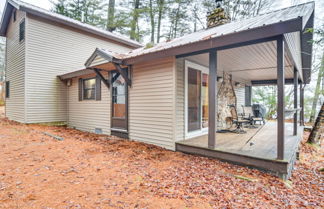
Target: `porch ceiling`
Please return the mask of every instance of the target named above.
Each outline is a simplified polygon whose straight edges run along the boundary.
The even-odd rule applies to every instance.
[[[218,69],[218,76],[222,76],[224,71],[233,75],[234,80],[248,84],[255,80],[270,80],[277,79],[277,62],[276,41],[270,41],[261,43],[223,50],[218,51],[217,57]],[[287,50],[285,50],[285,77],[288,79],[293,78],[293,62],[291,57]],[[208,67],[209,63],[209,58],[208,53],[201,54],[187,57],[185,58],[189,60],[195,62],[204,66]]]

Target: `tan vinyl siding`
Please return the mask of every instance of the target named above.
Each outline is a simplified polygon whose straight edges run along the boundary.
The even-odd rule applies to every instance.
[[[69,28],[65,26],[48,22],[32,16],[28,14],[26,48],[26,77],[27,99],[26,108],[27,123],[63,121],[67,121],[67,101],[66,86],[56,76],[84,68],[84,64],[97,46],[118,52],[124,52],[129,50],[129,48],[111,41],[79,31]]]
[[[167,59],[162,59],[134,65],[133,65],[132,86],[129,90],[129,135],[130,139],[156,145],[174,150],[174,98],[175,100],[174,87],[174,58],[165,58]]]
[[[79,101],[78,88],[78,78],[72,79],[72,85],[68,89],[68,122],[69,126],[84,131],[95,132],[95,128],[100,128],[104,134],[110,135],[110,90],[105,86],[103,82],[101,82],[101,101],[91,100],[87,100]],[[82,78],[88,78],[95,77],[95,74],[92,75],[82,76]],[[103,74],[107,78],[107,74]]]
[[[176,129],[176,133],[175,140],[177,141],[184,140],[185,136],[185,123],[184,119],[185,113],[185,85],[184,80],[185,76],[184,71],[184,64],[185,60],[182,58],[180,58],[176,60]]]
[[[91,63],[90,67],[93,66],[94,66],[107,63],[107,62],[104,58],[100,56],[96,56],[92,62]]]
[[[15,22],[13,22],[13,17],[11,17],[7,32],[6,39],[6,81],[10,81],[10,97],[6,99],[6,115],[10,120],[14,120],[20,122],[25,122],[25,87],[25,41],[19,42],[19,25],[21,21],[25,18],[25,13],[17,10],[16,16],[17,18]]]

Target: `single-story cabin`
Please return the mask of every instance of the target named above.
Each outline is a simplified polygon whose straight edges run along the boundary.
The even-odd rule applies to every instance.
[[[289,177],[294,163],[303,131],[303,87],[310,82],[312,50],[312,33],[305,33],[305,29],[313,27],[314,17],[314,3],[312,2],[290,7],[242,20],[219,25],[200,31],[158,44],[150,48],[116,34],[103,30],[17,0],[7,0],[0,27],[0,35],[7,37],[6,46],[6,115],[9,119],[24,123],[59,122],[64,121],[71,127],[81,130],[109,135],[114,135],[163,147],[167,149],[206,156],[267,170],[284,178]],[[239,116],[243,106],[252,106],[252,87],[256,85],[277,85],[277,121],[266,123],[253,128],[245,128],[244,135],[233,132],[221,132],[226,128],[228,120],[241,124],[230,115],[233,107]],[[285,85],[294,85],[294,110],[286,110],[284,97]],[[294,123],[285,123],[285,115],[287,111],[293,111]]]

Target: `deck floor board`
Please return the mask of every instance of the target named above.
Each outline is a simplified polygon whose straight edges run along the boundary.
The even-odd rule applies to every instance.
[[[260,126],[257,129],[247,128],[244,129],[248,132],[246,134],[226,133],[216,133],[216,151],[221,151],[259,158],[276,160],[277,156],[277,127],[276,122],[268,122],[264,125]],[[301,138],[303,127],[299,125],[297,137],[292,135],[293,131],[292,132],[293,124],[291,123],[286,123],[285,128],[285,156],[284,160],[289,162],[295,152]],[[206,148],[208,147],[208,135],[205,135],[193,138],[177,142],[177,143],[192,146]]]

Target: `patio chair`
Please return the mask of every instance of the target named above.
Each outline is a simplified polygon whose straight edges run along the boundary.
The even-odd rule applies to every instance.
[[[265,123],[264,118],[262,117],[255,117],[251,106],[243,106],[242,104],[243,112],[243,118],[246,119],[250,120],[250,128],[258,128],[255,126],[257,121],[258,122],[259,122],[261,126],[261,121],[264,125]]]
[[[244,124],[250,124],[250,120],[246,119],[243,118],[238,116],[236,108],[233,105],[231,108],[232,121],[234,125],[235,124],[236,125],[236,129],[233,131],[234,133],[243,134],[247,132],[244,129]]]

